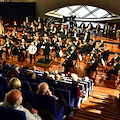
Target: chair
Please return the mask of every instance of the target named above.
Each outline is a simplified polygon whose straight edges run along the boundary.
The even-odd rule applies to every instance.
[[[63,115],[64,107],[61,105],[60,109],[57,113],[56,105],[56,101],[54,97],[49,96],[45,95],[35,94],[35,97],[36,109],[43,109],[47,110],[54,116],[56,120],[63,120]]]
[[[39,84],[37,83],[31,83],[31,88],[34,93],[38,92],[37,91],[37,88]]]
[[[80,106],[78,96],[78,88],[77,87],[68,85],[67,87],[66,85],[66,89],[70,91],[71,93],[71,97],[75,99],[75,107],[78,106],[79,107]]]
[[[6,77],[0,76],[0,85],[2,85],[2,87],[7,87],[8,82]]]
[[[3,101],[4,99],[4,92],[2,86],[0,84],[0,101]]]
[[[68,90],[61,89],[57,88],[56,91],[57,93],[61,93],[64,97],[69,106],[75,107],[74,106],[75,99],[73,98],[71,98],[71,92]],[[73,114],[73,112],[72,112],[70,116],[74,115]]]
[[[21,90],[22,95],[23,97],[23,101],[25,101],[31,104],[33,108],[34,106],[35,108],[35,101],[33,93],[29,91]]]
[[[2,74],[2,76],[6,76],[6,75],[8,71],[9,70],[0,69],[0,74]]]
[[[10,108],[5,107],[1,106],[0,107],[0,119],[3,120],[26,120],[26,117],[24,112]]]
[[[29,82],[25,81],[21,81],[22,84],[21,87],[22,90],[30,91],[31,88]]]

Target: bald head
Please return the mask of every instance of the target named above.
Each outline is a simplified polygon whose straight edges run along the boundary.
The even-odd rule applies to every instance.
[[[16,89],[14,89],[12,90],[5,95],[4,105],[8,107],[15,108],[19,106],[21,104],[22,100],[22,95],[20,91]]]
[[[19,98],[23,97],[22,96],[21,92],[19,90],[15,89],[11,90],[11,91],[7,93],[7,100],[10,104],[14,104],[15,102],[19,100]]]
[[[48,84],[44,82],[43,82],[39,84],[38,87],[37,93],[40,94],[45,94],[49,88]]]

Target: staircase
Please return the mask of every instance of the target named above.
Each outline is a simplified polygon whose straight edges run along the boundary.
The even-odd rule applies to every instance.
[[[120,120],[120,104],[118,99],[119,95],[119,91],[118,90],[102,87],[94,86],[93,93],[91,93],[91,94],[87,100],[81,105],[80,109],[76,111],[74,115],[70,118],[71,117],[68,117],[64,120]]]

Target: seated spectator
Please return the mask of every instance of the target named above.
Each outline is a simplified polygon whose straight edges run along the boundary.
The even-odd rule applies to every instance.
[[[53,79],[50,75],[48,71],[46,71],[43,73],[43,77],[50,78],[48,79]]]
[[[81,97],[81,91],[79,85],[77,81],[78,81],[78,77],[77,74],[73,73],[71,73],[72,83],[73,86],[77,86],[78,88],[78,98]]]
[[[27,73],[29,78],[36,79],[36,74],[34,72],[30,71],[27,72],[29,73]]]
[[[37,69],[35,65],[33,67],[32,65],[32,70],[35,72]]]
[[[64,107],[65,111],[66,116],[67,115],[70,115],[72,111],[76,110],[78,108],[74,108],[70,106],[68,106],[68,105],[64,98],[62,94],[57,94],[57,96],[54,96],[50,90],[48,84],[44,82],[43,82],[39,84],[38,87],[37,93],[39,94],[53,96],[51,97],[55,97],[56,101],[56,107],[58,112],[60,108],[61,103]]]
[[[7,72],[7,78],[10,78],[15,77],[19,75],[19,67],[18,66],[14,66],[12,69]]]
[[[12,90],[5,95],[5,97],[4,101],[0,103],[0,106],[8,107],[18,110],[25,112],[26,118],[26,120],[42,120],[40,116],[38,115],[38,111],[32,108],[31,112],[22,106],[22,98],[23,100],[21,92],[19,90],[15,89],[14,89]]]
[[[62,80],[66,81],[65,74],[63,73],[61,73],[61,80]]]
[[[88,82],[89,81],[89,77],[87,75],[86,77],[85,75],[84,80]]]
[[[61,76],[58,74],[56,74],[55,77],[56,82],[60,80]]]
[[[13,78],[12,77],[8,83],[8,87],[10,87],[16,89],[21,90],[21,82],[18,78],[14,77]]]

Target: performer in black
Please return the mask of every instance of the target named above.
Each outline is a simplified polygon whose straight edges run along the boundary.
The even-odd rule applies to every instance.
[[[43,45],[45,45],[44,53],[45,57],[45,61],[49,60],[49,56],[50,48],[50,43],[48,39],[47,38],[47,42]]]

